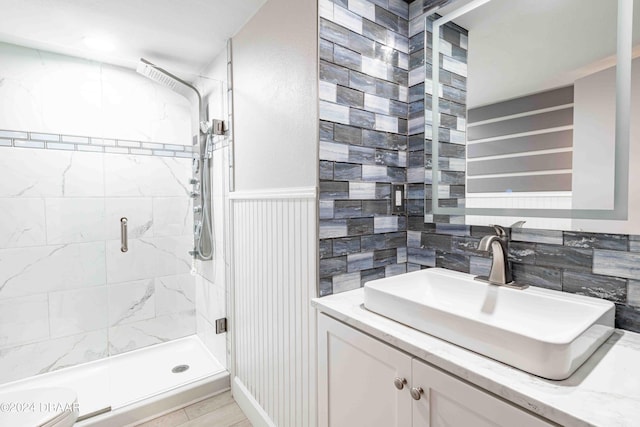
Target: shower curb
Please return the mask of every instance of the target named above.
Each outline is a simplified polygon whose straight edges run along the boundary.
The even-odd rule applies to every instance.
[[[76,424],[75,427],[111,427],[115,425],[127,427],[136,425],[174,411],[226,391],[230,390],[230,380],[229,373],[225,371],[211,376],[143,400],[139,402],[90,418]]]

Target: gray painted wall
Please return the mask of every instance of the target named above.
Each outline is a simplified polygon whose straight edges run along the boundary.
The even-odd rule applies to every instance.
[[[269,0],[233,39],[234,129],[235,191],[296,187],[317,186],[317,155],[318,127],[317,86],[318,77],[317,30],[317,2],[313,0]]]

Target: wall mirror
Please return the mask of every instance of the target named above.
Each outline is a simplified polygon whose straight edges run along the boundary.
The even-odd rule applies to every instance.
[[[602,1],[590,0],[457,0],[427,17],[426,27],[439,37],[426,36],[425,49],[426,72],[425,83],[425,116],[426,162],[425,221],[484,225],[494,223],[509,224],[521,220],[527,220],[527,227],[617,232],[630,232],[636,211],[640,206],[633,165],[635,160],[640,161],[638,125],[632,121],[640,112],[640,61],[639,0]],[[453,43],[449,34],[457,32],[458,36]]]

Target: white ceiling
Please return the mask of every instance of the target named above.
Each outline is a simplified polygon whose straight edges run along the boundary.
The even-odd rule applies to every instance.
[[[267,0],[0,0],[0,41],[82,57],[134,68],[139,58],[143,57],[173,72],[187,74],[199,74],[225,47],[226,40],[237,33],[240,29]],[[82,40],[86,37],[105,37],[112,40],[115,47],[112,52],[102,53],[88,48]]]

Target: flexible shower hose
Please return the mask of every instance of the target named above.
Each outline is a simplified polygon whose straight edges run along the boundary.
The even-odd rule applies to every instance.
[[[209,205],[210,189],[210,179],[209,172],[211,159],[208,154],[209,144],[212,143],[212,131],[208,131],[206,137],[205,147],[202,164],[202,182],[201,202],[202,210],[202,221],[197,238],[196,249],[198,256],[203,260],[212,260],[214,249],[214,244],[212,236],[211,214]],[[203,243],[203,237],[208,238],[210,242],[210,249],[207,254],[204,252]]]

